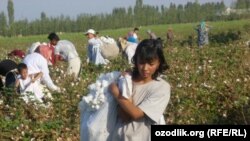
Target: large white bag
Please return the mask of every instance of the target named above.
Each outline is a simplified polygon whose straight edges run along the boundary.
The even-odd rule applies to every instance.
[[[101,74],[95,83],[90,85],[89,88],[90,93],[82,98],[82,100],[79,104],[80,111],[81,115],[80,128],[80,141],[108,141],[110,136],[111,136],[114,129],[117,117],[117,102],[109,92],[108,87],[113,81],[118,81],[118,85],[120,90],[125,98],[130,98],[132,94],[132,80],[130,75],[120,76],[120,72],[114,72],[103,74]]]

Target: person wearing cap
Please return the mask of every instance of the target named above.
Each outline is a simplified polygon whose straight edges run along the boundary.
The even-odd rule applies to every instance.
[[[100,46],[101,48],[102,44],[101,40],[96,37],[96,31],[92,29],[90,29],[88,30],[84,33],[88,39],[88,48],[87,46],[88,53],[88,57],[87,62],[90,62],[96,65],[103,64],[104,64],[104,65],[108,63],[108,60],[104,59],[103,55],[102,57]]]
[[[67,40],[62,40],[58,41],[55,47],[55,52],[54,50],[55,56],[55,65],[57,61],[60,60],[60,56],[64,61],[68,62],[67,74],[71,75],[73,74],[76,79],[79,75],[81,66],[81,61],[79,56],[73,43]]]
[[[157,39],[157,37],[154,32],[150,31],[152,30],[147,30],[147,34],[149,35],[149,39]]]

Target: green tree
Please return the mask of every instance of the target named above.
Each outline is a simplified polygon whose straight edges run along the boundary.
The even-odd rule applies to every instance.
[[[250,6],[250,0],[237,0],[234,5],[235,5],[235,8],[238,9],[248,9]]]
[[[140,26],[156,24],[162,24],[190,22],[198,22],[203,19],[211,21],[220,20],[232,20],[242,18],[249,18],[250,14],[247,13],[243,15],[224,16],[220,15],[225,11],[225,6],[224,2],[211,2],[203,4],[200,4],[198,0],[194,2],[188,2],[185,4],[176,5],[172,2],[169,7],[162,5],[160,7],[147,5],[143,4],[143,0],[135,0],[135,7],[121,8],[114,8],[111,14],[99,14],[95,15],[87,14],[82,14],[78,15],[76,19],[71,19],[70,17],[62,15],[57,17],[49,17],[43,12],[41,13],[40,18],[30,22],[26,19],[24,20],[14,21],[14,16],[13,4],[12,0],[8,0],[11,4],[8,5],[8,9],[13,9],[8,11],[9,19],[9,25],[7,19],[3,13],[0,14],[0,23],[1,27],[7,27],[0,29],[0,35],[11,35],[20,34],[24,35],[41,34],[47,34],[50,32],[80,32],[85,31],[89,28],[93,28],[97,30],[110,29],[125,27],[132,27]],[[240,7],[244,6],[249,7],[250,0],[237,0],[237,6]]]
[[[8,12],[9,26],[8,31],[8,35],[11,36],[15,35],[14,19],[14,5],[12,0],[8,0],[7,10]]]
[[[9,26],[10,25],[12,25],[14,21],[14,7],[13,0],[8,0],[7,10],[8,10]]]
[[[0,35],[5,36],[7,35],[7,19],[5,14],[3,13],[5,12],[1,12],[0,15]]]

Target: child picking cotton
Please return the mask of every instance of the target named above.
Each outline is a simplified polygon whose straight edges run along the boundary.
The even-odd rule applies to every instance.
[[[34,74],[28,75],[28,68],[26,64],[22,63],[20,63],[17,67],[19,74],[15,83],[15,87],[20,93],[23,99],[26,103],[33,101],[38,101],[36,102],[42,103],[43,102],[42,97],[43,99],[44,95],[40,86],[39,85],[39,80],[42,76],[43,75],[42,72],[41,72]]]

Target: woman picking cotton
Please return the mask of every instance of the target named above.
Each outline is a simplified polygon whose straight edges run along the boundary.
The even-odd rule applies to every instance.
[[[151,39],[149,40],[145,40],[140,43],[133,58],[135,66],[133,72],[120,73],[116,71],[100,75],[95,83],[89,85],[89,94],[83,97],[82,101],[79,103],[81,114],[81,123],[80,127],[81,139],[83,141],[94,140],[98,141],[121,140],[129,140],[129,138],[133,140],[150,140],[150,125],[155,124],[165,124],[163,113],[168,103],[170,96],[170,85],[158,76],[168,67],[164,58],[163,54],[161,41]],[[119,118],[116,117],[118,112]],[[135,129],[134,127],[140,127]]]
[[[136,50],[135,54],[133,58],[134,68],[132,74],[133,91],[132,95],[131,100],[127,99],[122,96],[118,87],[116,83],[112,83],[110,86],[110,90],[119,105],[119,114],[115,129],[112,136],[112,140],[117,141],[140,141],[138,140],[148,141],[152,138],[150,136],[151,134],[150,129],[152,124],[161,124],[166,122],[163,119],[163,114],[168,104],[170,97],[170,85],[164,80],[160,76],[168,67],[163,54],[162,45],[160,40],[146,39],[141,42],[138,46]]]

